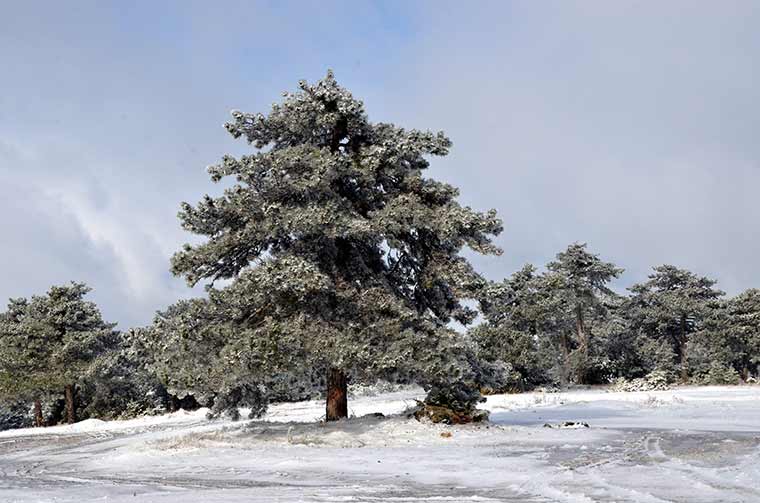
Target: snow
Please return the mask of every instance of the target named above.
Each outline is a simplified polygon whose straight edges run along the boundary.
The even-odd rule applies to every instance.
[[[225,419],[207,420],[204,410],[109,422],[90,420],[68,426],[0,432],[0,502],[152,501],[174,503],[191,497],[204,502],[333,502],[419,501],[652,502],[760,502],[760,386],[685,388],[657,392],[611,393],[596,389],[565,392],[491,396],[483,406],[491,411],[491,424],[451,426],[420,423],[400,413],[423,395],[418,388],[356,398],[349,403],[355,419],[333,423],[319,423],[325,405],[319,401],[275,405],[263,420],[233,422]],[[544,428],[545,423],[556,425],[566,421],[587,422],[590,428]],[[385,418],[364,415],[381,411]]]
[[[192,412],[183,410],[158,416],[145,416],[133,419],[117,421],[105,421],[97,419],[87,419],[71,425],[66,424],[44,428],[30,428],[0,431],[0,438],[38,436],[63,435],[75,433],[92,433],[100,431],[113,432],[122,430],[137,429],[151,426],[188,423],[197,422],[204,419],[209,411],[209,408],[202,408]]]
[[[585,421],[597,427],[614,428],[686,429],[708,431],[757,432],[760,428],[760,386],[710,386],[706,387],[682,387],[665,391],[637,392],[608,392],[603,389],[598,389],[558,393],[532,393],[516,395],[500,395],[489,397],[486,406],[492,413],[492,421],[501,423],[526,426],[565,421]]]

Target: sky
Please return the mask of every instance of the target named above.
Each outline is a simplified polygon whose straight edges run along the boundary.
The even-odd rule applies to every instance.
[[[182,298],[203,294],[169,273],[169,257],[185,243],[198,240],[181,229],[176,215],[180,205],[220,191],[204,170],[227,153],[239,156],[251,149],[222,128],[232,109],[266,113],[283,91],[297,89],[298,80],[318,81],[331,67],[340,83],[365,102],[370,119],[413,128],[445,131],[455,144],[449,157],[433,159],[428,175],[461,188],[461,202],[479,210],[497,208],[506,229],[496,240],[505,252],[500,258],[468,255],[484,276],[499,281],[528,262],[543,265],[571,242],[587,242],[590,250],[627,270],[614,286],[620,290],[647,277],[653,265],[670,263],[716,279],[729,295],[760,285],[760,85],[760,1],[583,1],[465,2],[421,1],[271,2],[105,1],[45,2],[0,0],[0,299],[44,293],[50,285],[74,280],[89,283],[106,319],[124,328],[149,323],[155,312]]]

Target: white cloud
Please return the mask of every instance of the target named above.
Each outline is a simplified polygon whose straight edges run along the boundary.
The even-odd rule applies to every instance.
[[[371,5],[299,8],[240,4],[223,11],[189,4],[179,12],[134,9],[128,20],[121,9],[100,2],[78,10],[50,4],[43,15],[22,3],[7,7],[0,21],[0,56],[5,68],[0,104],[0,255],[0,297],[28,295],[67,280],[87,280],[107,314],[125,325],[148,322],[153,312],[179,297],[196,294],[168,272],[168,256],[193,237],[181,231],[176,215],[180,200],[196,201],[207,191],[216,192],[203,169],[223,154],[247,151],[244,142],[234,142],[219,126],[232,108],[262,113],[300,78],[316,79],[332,66],[339,81],[365,100],[371,118],[410,127],[446,130],[455,143],[449,159],[434,159],[430,174],[460,187],[463,202],[479,209],[497,208],[505,221],[502,258],[472,258],[491,278],[505,277],[527,261],[542,264],[571,241],[588,241],[593,250],[627,268],[626,284],[643,279],[651,266],[667,261],[716,277],[729,293],[760,284],[757,188],[760,184],[760,89],[755,84],[760,78],[760,2],[490,2],[445,4],[437,2],[394,5],[394,10]]]
[[[156,270],[156,243],[142,231],[143,224],[140,217],[118,207],[118,204],[111,202],[105,207],[96,207],[81,188],[74,185],[60,185],[43,189],[45,196],[60,202],[61,206],[73,216],[86,234],[87,238],[99,247],[105,247],[116,259],[120,275],[123,279],[122,288],[130,300],[142,303],[146,300],[156,301],[163,297],[164,286],[161,281],[162,277]]]

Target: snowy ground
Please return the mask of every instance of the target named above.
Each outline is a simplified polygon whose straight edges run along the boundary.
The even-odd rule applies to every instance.
[[[203,411],[107,423],[91,420],[70,426],[0,432],[0,502],[188,502],[374,502],[379,501],[514,502],[760,502],[760,387],[708,387],[644,393],[608,393],[598,390],[550,394],[497,395],[483,405],[492,412],[492,424],[451,427],[418,423],[403,416],[355,419],[337,424],[316,424],[324,406],[313,402],[274,406],[264,421],[205,420]],[[357,417],[372,412],[399,413],[420,394],[414,390],[352,400],[351,407]],[[589,428],[544,428],[545,423],[557,424],[566,421],[587,421]]]

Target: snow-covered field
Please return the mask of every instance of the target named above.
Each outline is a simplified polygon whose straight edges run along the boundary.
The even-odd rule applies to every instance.
[[[504,501],[527,502],[760,502],[760,386],[687,388],[661,392],[616,393],[594,390],[548,394],[496,395],[482,406],[492,412],[490,424],[459,426],[422,424],[401,415],[384,418],[366,417],[329,425],[315,422],[323,413],[323,403],[309,402],[274,406],[262,421],[205,420],[204,411],[105,423],[91,420],[70,426],[0,432],[0,502],[10,502],[268,502],[411,502],[415,501],[478,502]],[[356,416],[377,412],[397,415],[421,395],[417,389],[354,399],[349,405]],[[544,423],[557,424],[565,421],[588,422],[590,428],[545,428]]]

